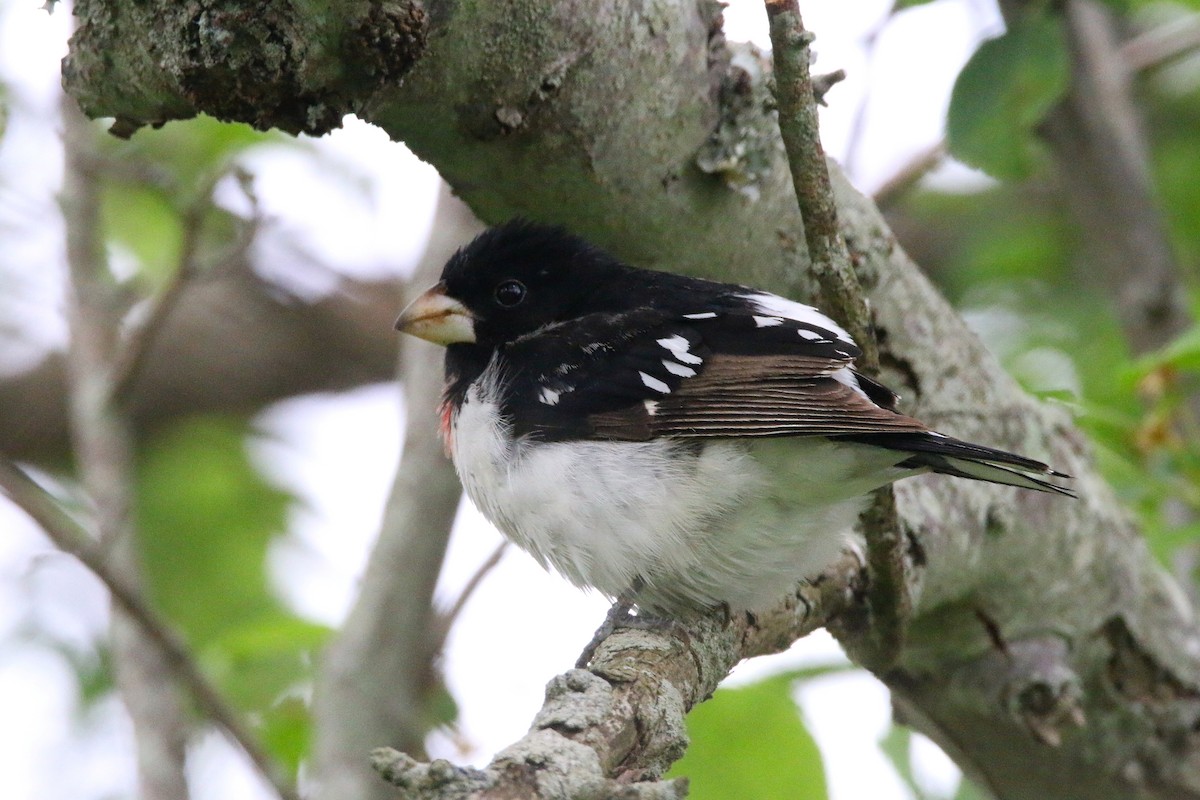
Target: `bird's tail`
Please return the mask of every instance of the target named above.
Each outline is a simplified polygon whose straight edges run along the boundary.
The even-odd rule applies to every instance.
[[[959,440],[933,432],[905,432],[856,435],[837,437],[911,454],[897,466],[915,469],[926,469],[938,473],[1008,485],[1074,497],[1074,492],[1047,479],[1071,479],[1069,475],[1060,472],[1039,461],[1005,451]]]

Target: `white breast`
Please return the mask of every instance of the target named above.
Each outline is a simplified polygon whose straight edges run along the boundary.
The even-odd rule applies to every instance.
[[[813,576],[837,556],[862,505],[858,495],[897,476],[880,477],[875,463],[865,466],[858,446],[835,445],[823,439],[705,442],[686,441],[532,443],[509,436],[485,381],[472,388],[453,422],[452,456],[468,496],[498,528],[546,567],[553,567],[578,586],[595,588],[615,598],[639,580],[645,585],[636,598],[643,607],[666,611],[726,604],[733,609],[771,606],[802,577]]]

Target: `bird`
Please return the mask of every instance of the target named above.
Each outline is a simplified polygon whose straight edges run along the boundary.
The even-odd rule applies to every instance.
[[[629,603],[647,614],[675,617],[714,608],[752,613],[773,607],[803,579],[813,579],[841,555],[872,491],[903,477],[932,472],[1069,496],[1065,475],[1034,459],[946,436],[898,410],[898,395],[853,367],[862,350],[842,327],[812,306],[754,288],[631,266],[562,227],[517,218],[483,232],[450,257],[437,284],[410,302],[396,321],[396,329],[446,347],[439,430],[468,497],[507,538],[574,584]]]

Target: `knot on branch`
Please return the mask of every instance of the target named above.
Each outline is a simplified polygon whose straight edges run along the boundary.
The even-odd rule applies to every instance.
[[[1067,662],[1068,651],[1067,644],[1059,638],[1049,638],[1008,643],[1010,677],[1005,692],[1006,710],[1036,738],[1043,743],[1052,747],[1059,747],[1062,743],[1063,731],[1067,726],[1080,727],[1086,722],[1082,703],[1084,694],[1080,678]]]
[[[547,686],[545,703],[533,722],[533,728],[550,728],[564,732],[578,732],[598,723],[610,709],[612,703],[613,689],[607,681],[585,669],[574,669],[554,677]]]
[[[439,759],[427,764],[419,762],[404,753],[386,747],[374,750],[371,754],[372,765],[386,781],[404,790],[412,797],[435,796],[448,800],[467,797],[488,787],[491,783],[487,775],[479,770],[456,766],[447,761]]]
[[[718,91],[720,115],[717,125],[696,154],[695,163],[703,172],[719,176],[728,187],[753,199],[757,197],[761,186],[771,175],[779,153],[776,122],[770,112],[775,105],[767,77],[770,71],[766,57],[752,45],[731,45],[727,46],[731,54]]]
[[[372,3],[366,17],[350,32],[342,49],[347,63],[363,81],[363,88],[381,89],[398,83],[420,58],[426,47],[429,25],[428,16],[421,2],[397,2],[393,0]]]

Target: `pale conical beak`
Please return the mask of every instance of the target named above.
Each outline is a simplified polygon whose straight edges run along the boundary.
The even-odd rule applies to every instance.
[[[476,339],[474,327],[475,318],[466,307],[456,300],[446,295],[446,286],[442,283],[438,283],[411,302],[395,322],[395,329],[440,345],[459,343],[474,343]]]

